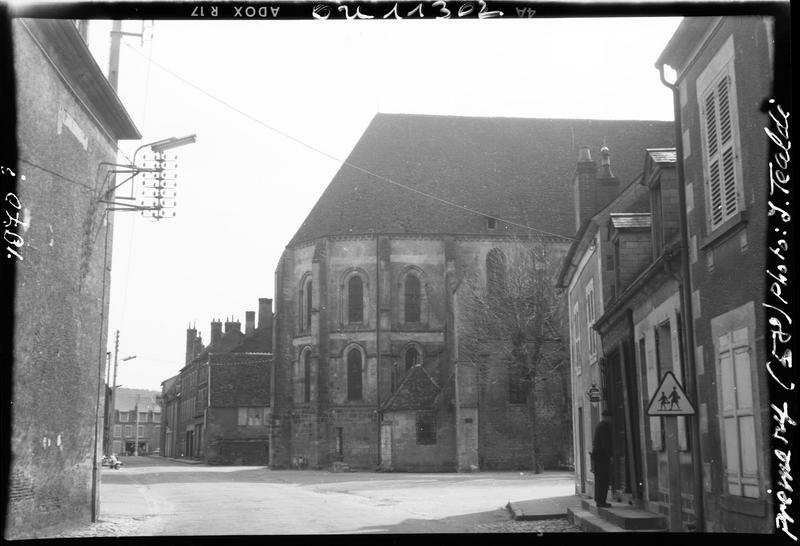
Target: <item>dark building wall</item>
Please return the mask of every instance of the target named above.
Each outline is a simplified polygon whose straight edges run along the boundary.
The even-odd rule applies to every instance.
[[[765,253],[763,249],[767,228],[768,154],[768,139],[763,130],[773,122],[757,108],[770,94],[771,73],[767,21],[760,18],[724,18],[722,25],[685,74],[685,81],[681,86],[681,115],[683,127],[685,174],[691,208],[688,215],[693,289],[693,305],[699,388],[703,395],[699,404],[703,461],[707,530],[734,532],[774,532],[774,522],[768,497],[763,492],[757,500],[727,495],[724,471],[721,420],[719,416],[716,363],[717,357],[715,323],[726,322],[729,328],[750,327],[751,367],[759,369],[765,360],[763,339],[765,319],[761,302],[765,293]],[[747,212],[746,221],[730,229],[727,235],[715,239],[708,227],[704,168],[702,159],[701,112],[697,97],[697,79],[723,45],[733,35],[735,87],[741,157],[739,164],[743,185],[740,203]],[[753,378],[754,401],[760,404],[756,419],[761,491],[768,490],[770,469],[768,374],[758,371]]]
[[[436,436],[436,443],[427,445],[417,443],[417,411],[411,410],[388,412],[384,418],[390,420],[392,428],[392,470],[398,471],[423,472],[450,471],[455,470],[455,455],[454,448],[455,442],[452,413],[441,413],[436,416],[437,431]]]
[[[217,363],[212,361],[211,365],[210,386],[210,407],[222,407],[269,406],[270,364],[262,357],[258,360],[249,362],[235,360],[239,356],[232,356],[230,361]]]
[[[209,408],[207,413],[206,430],[206,459],[209,464],[236,465],[266,465],[268,461],[268,414],[262,425],[241,425],[240,408],[232,407],[225,408]]]
[[[532,470],[534,439],[529,403],[513,404],[509,402],[508,373],[503,365],[493,366],[490,372],[491,388],[482,387],[479,405],[479,446],[480,468],[488,470]],[[540,463],[544,469],[556,469],[566,462],[571,455],[572,445],[570,399],[568,369],[566,365],[563,371],[564,377],[558,376],[539,385],[534,394]]]
[[[109,283],[103,265],[111,263],[111,249],[104,253],[105,240],[111,240],[113,224],[103,222],[103,209],[96,203],[102,179],[97,179],[99,162],[116,160],[116,143],[79,101],[24,27],[23,20],[13,21],[18,105],[19,180],[18,197],[29,226],[19,231],[26,244],[19,250],[24,259],[17,262],[14,340],[14,390],[7,537],[28,537],[43,527],[68,520],[89,521],[92,503],[93,461],[99,457],[102,440],[95,442],[100,380],[105,362],[106,325],[100,315],[107,312]],[[24,22],[37,33],[41,22],[28,20]],[[38,39],[48,47],[53,47],[41,33]],[[35,167],[34,163],[61,175],[57,176]],[[62,22],[41,24],[56,28]],[[100,434],[103,429],[101,406]]]

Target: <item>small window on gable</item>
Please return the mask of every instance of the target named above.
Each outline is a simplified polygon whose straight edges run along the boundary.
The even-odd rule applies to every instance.
[[[405,370],[408,371],[416,364],[421,363],[419,351],[415,347],[411,347],[406,350],[405,355]]]
[[[496,219],[492,217],[488,217],[486,218],[487,224],[487,228],[491,230],[497,229],[496,228]]]
[[[431,445],[436,444],[436,423],[435,414],[432,412],[418,412],[416,418],[416,443],[419,445]]]

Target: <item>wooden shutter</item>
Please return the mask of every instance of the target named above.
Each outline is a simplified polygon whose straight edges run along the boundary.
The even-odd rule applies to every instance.
[[[707,91],[703,100],[706,146],[706,156],[708,167],[708,198],[710,226],[712,230],[734,215],[739,210],[737,194],[733,121],[734,113],[730,93],[730,77],[726,68],[722,75]]]

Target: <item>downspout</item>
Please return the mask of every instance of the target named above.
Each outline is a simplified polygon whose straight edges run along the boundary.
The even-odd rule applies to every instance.
[[[696,372],[695,347],[691,293],[691,276],[689,256],[688,221],[686,209],[686,194],[683,159],[684,155],[682,136],[682,130],[679,89],[676,85],[668,83],[664,74],[664,62],[657,65],[662,84],[671,90],[673,95],[674,125],[679,202],[681,275],[681,308],[682,320],[687,342],[685,347],[687,367],[686,381],[688,390],[694,397],[698,410],[700,395]],[[696,517],[695,532],[704,532],[704,507],[702,462],[700,444],[699,415],[695,414],[692,419],[692,450],[694,482],[695,513]]]
[[[381,311],[381,285],[380,281],[381,277],[380,258],[380,235],[376,232],[376,330],[376,392],[376,405],[377,403],[376,417],[378,432],[378,467],[380,467],[382,454],[381,425],[382,418],[381,409],[381,352],[380,333]]]

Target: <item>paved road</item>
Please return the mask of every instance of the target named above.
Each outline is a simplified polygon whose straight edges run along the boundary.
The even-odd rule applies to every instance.
[[[227,535],[373,533],[446,533],[573,530],[563,522],[513,522],[504,508],[508,501],[568,495],[574,491],[572,474],[561,472],[536,475],[516,472],[485,472],[470,474],[417,474],[361,472],[335,473],[324,471],[273,471],[263,467],[211,467],[180,463],[156,457],[126,458],[122,471],[103,469],[102,479],[100,523],[76,536],[117,535]]]

